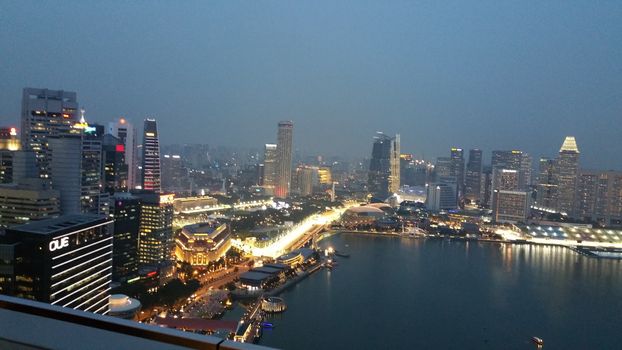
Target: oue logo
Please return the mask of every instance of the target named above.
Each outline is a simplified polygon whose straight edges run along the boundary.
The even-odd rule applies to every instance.
[[[69,237],[63,237],[63,238],[51,241],[49,244],[49,251],[53,251],[64,248],[69,246]]]

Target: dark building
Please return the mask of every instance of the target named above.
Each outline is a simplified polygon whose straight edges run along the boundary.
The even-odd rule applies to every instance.
[[[114,220],[113,243],[113,273],[112,277],[113,281],[124,282],[138,276],[139,262],[138,252],[139,246],[139,230],[140,224],[141,202],[139,198],[128,193],[116,193],[113,197],[113,205],[109,213]]]
[[[378,133],[374,139],[374,143],[372,149],[372,156],[370,163],[368,177],[368,191],[376,198],[383,200],[389,197],[390,193],[397,192],[400,183],[399,172],[399,134],[394,139],[382,133]]]
[[[463,149],[454,147],[452,147],[450,151],[451,164],[450,167],[450,175],[456,178],[457,188],[457,193],[460,197],[464,195],[464,177],[465,163]]]
[[[75,214],[16,226],[7,230],[0,246],[0,254],[3,254],[3,268],[0,272],[0,279],[3,291],[18,297],[49,303],[60,306],[103,314],[107,314],[112,268],[112,231],[110,225],[112,221],[102,216],[87,214]]]
[[[465,198],[473,202],[477,202],[480,200],[482,168],[482,150],[476,149],[471,149],[469,152],[469,157],[468,162],[466,167],[465,184]]]
[[[120,139],[110,134],[105,134],[103,140],[103,147],[102,158],[103,171],[102,171],[104,191],[110,194],[114,194],[116,192],[124,192],[128,191],[129,178],[128,175],[128,165],[126,162],[125,157],[126,151],[125,146]]]

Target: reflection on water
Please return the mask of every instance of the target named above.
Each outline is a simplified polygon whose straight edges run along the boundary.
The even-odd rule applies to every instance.
[[[450,241],[437,239],[410,239],[341,234],[320,243],[350,252],[350,258],[337,258],[339,265],[332,270],[321,270],[282,295],[289,307],[284,314],[274,316],[275,329],[263,336],[262,344],[288,349],[345,348],[422,348],[531,349],[531,336],[542,337],[549,348],[616,348],[622,307],[622,261],[600,260],[582,256],[562,247],[503,244],[499,243]]]

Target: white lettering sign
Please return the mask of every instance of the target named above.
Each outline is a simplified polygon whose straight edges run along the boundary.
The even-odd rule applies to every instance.
[[[59,249],[64,248],[69,246],[69,237],[63,237],[63,238],[51,241],[49,244],[49,251],[54,251]]]

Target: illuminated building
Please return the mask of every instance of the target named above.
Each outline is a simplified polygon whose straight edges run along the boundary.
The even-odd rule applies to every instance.
[[[382,200],[388,198],[390,194],[395,193],[399,190],[400,182],[400,138],[399,134],[392,138],[382,133],[378,133],[374,138],[374,143],[372,149],[372,156],[370,162],[368,176],[368,191],[375,197]]]
[[[318,171],[318,167],[306,166],[299,166],[296,170],[296,180],[298,192],[301,196],[309,196],[313,194],[314,187],[315,187],[319,184]]]
[[[178,261],[184,261],[193,266],[207,266],[211,261],[216,261],[225,255],[231,246],[231,234],[228,224],[216,221],[212,221],[184,226],[175,240],[176,246],[175,253]]]
[[[293,130],[293,121],[282,121],[278,123],[277,146],[276,169],[276,173],[275,196],[279,198],[287,198],[289,195],[291,183],[292,164]]]
[[[125,282],[138,276],[139,258],[138,258],[141,203],[139,198],[128,193],[115,193],[112,199],[112,203],[110,211],[110,217],[114,219],[113,242],[113,273],[112,277],[113,281]]]
[[[524,222],[528,219],[530,205],[528,192],[520,191],[498,190],[493,190],[492,206],[493,214],[493,221],[499,223],[511,223]]]
[[[22,179],[29,178],[39,177],[34,152],[30,151],[16,150],[18,151],[0,150],[0,183],[11,183]]]
[[[575,217],[581,219],[595,221],[602,225],[608,226],[611,225],[620,226],[622,223],[622,172],[614,171],[595,171],[581,170],[578,176],[576,196],[576,202]]]
[[[492,195],[492,166],[485,166],[482,168],[482,172],[480,186],[480,204],[485,207],[489,207],[491,202],[490,202]]]
[[[276,184],[277,155],[277,144],[265,144],[264,154],[263,167],[262,181],[260,184],[263,186],[270,186],[274,187]]]
[[[141,303],[137,299],[131,298],[125,295],[121,294],[114,294],[110,295],[109,302],[109,316],[123,319],[127,319],[131,320],[135,319],[137,315],[141,308]]]
[[[142,189],[151,191],[160,192],[161,188],[160,150],[156,119],[145,119],[144,124],[142,151]]]
[[[21,149],[21,144],[19,139],[17,136],[17,129],[13,127],[2,127],[0,130],[0,150],[17,151]]]
[[[172,261],[173,235],[173,230],[172,226],[173,218],[173,203],[174,195],[167,194],[151,193],[146,191],[134,194],[141,200],[141,208],[139,234],[139,263],[142,265],[153,265],[157,266],[168,263]]]
[[[565,213],[570,216],[574,216],[576,189],[579,166],[579,150],[576,143],[575,138],[571,136],[567,136],[564,141],[560,149],[556,163],[555,180],[557,187],[555,202],[557,211],[561,213]]]
[[[111,278],[112,260],[112,233],[110,225],[112,221],[97,215],[81,215],[64,216],[30,223],[7,229],[1,245],[12,250],[12,271],[3,270],[0,274],[11,275],[14,284],[12,290],[14,296],[30,299],[65,307],[102,314],[108,313],[108,302]]]
[[[464,158],[463,149],[454,147],[450,148],[450,157],[451,161],[450,166],[450,176],[455,177],[457,185],[457,192],[458,196],[462,196],[464,193],[464,178],[465,162]]]
[[[60,215],[60,195],[59,191],[52,189],[48,181],[38,178],[23,178],[15,183],[0,185],[0,227],[6,227],[23,224],[33,221],[52,218],[56,217]]]
[[[75,92],[62,91],[43,89],[25,88],[23,91],[21,117],[21,139],[22,149],[35,151],[36,156],[37,166],[39,175],[43,178],[48,178],[50,174],[49,164],[50,160],[48,137],[64,135],[71,132],[72,126],[77,122],[78,105]]]
[[[556,208],[555,201],[557,188],[557,184],[555,182],[555,167],[556,161],[555,159],[541,158],[539,162],[539,168],[538,183],[536,188],[537,192],[536,201],[536,205],[541,208],[552,210]]]
[[[124,118],[119,118],[118,121],[109,123],[108,128],[108,133],[118,138],[123,147],[125,165],[127,165],[127,189],[135,189],[138,184],[137,178],[138,158],[136,140],[136,131],[131,123],[130,123]]]
[[[466,166],[465,183],[465,189],[464,194],[466,198],[472,202],[479,202],[480,198],[481,187],[482,165],[482,150],[478,149],[471,149],[469,152],[469,156],[468,161]]]
[[[125,147],[120,139],[110,134],[105,134],[103,138],[102,153],[103,179],[102,179],[104,191],[110,194],[117,192],[125,192],[129,190],[128,183],[128,166],[125,160]]]
[[[82,129],[81,158],[81,213],[87,213],[107,215],[109,208],[109,193],[102,193],[103,186],[102,175],[103,145],[104,127],[101,125],[87,125],[83,115],[81,121],[84,128]]]
[[[173,202],[174,210],[177,213],[191,212],[211,207],[217,205],[218,203],[217,199],[213,197],[207,196],[197,196],[193,197],[175,197]]]
[[[319,167],[318,170],[319,183],[323,185],[331,185],[333,181],[332,178],[331,168],[327,167]]]
[[[501,169],[516,170],[518,173],[518,189],[522,190],[526,190],[531,183],[531,176],[532,158],[526,153],[519,150],[513,150],[509,151],[492,151],[492,170],[494,175],[495,169]]]

